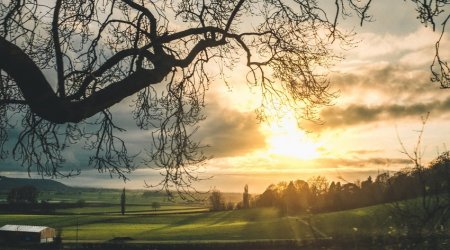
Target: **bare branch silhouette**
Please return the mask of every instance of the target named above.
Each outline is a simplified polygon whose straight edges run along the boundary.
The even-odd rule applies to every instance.
[[[339,18],[356,15],[362,23],[372,20],[369,11],[372,1],[335,0],[335,9],[330,15],[317,1],[307,0],[224,1],[218,0],[161,1],[125,0],[59,0],[55,1],[22,0],[0,2],[0,156],[4,158],[10,154],[31,172],[34,167],[43,176],[75,175],[78,171],[63,173],[62,168],[65,162],[63,151],[74,144],[84,144],[90,156],[88,165],[126,180],[126,174],[135,169],[134,158],[126,148],[126,140],[120,138],[123,129],[118,126],[110,110],[129,97],[133,98],[133,116],[139,128],[150,132],[146,164],[157,168],[163,176],[161,184],[164,188],[190,189],[198,177],[195,170],[209,158],[201,152],[204,146],[193,137],[204,117],[205,95],[212,79],[205,65],[216,63],[223,72],[245,59],[248,84],[259,88],[262,99],[258,113],[258,119],[265,119],[282,106],[288,106],[295,111],[299,119],[317,119],[317,108],[329,104],[334,95],[330,90],[326,70],[338,57],[333,52],[331,43],[338,42],[347,45],[352,44],[352,36],[338,29]],[[435,27],[437,18],[446,14],[443,10],[448,1],[413,2],[418,3],[420,20]],[[434,79],[441,82],[448,81],[448,67],[440,56],[438,42],[435,63],[440,69]],[[17,137],[7,135],[18,133]],[[12,143],[12,151],[7,150]]]

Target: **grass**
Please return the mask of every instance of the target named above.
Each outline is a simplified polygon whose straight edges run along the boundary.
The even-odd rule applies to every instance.
[[[159,208],[155,210],[148,204],[130,204],[126,206],[126,214],[133,214],[137,215],[142,214],[157,214],[172,213],[203,212],[207,210],[207,209],[203,207],[182,205],[163,205]],[[57,209],[55,212],[58,214],[65,214],[63,213],[72,214],[120,214],[120,206],[117,204],[90,204],[83,207],[77,208],[73,208]]]
[[[401,233],[401,230],[393,227],[393,222],[389,215],[387,206],[381,205],[344,211],[312,215],[304,214],[296,216],[281,217],[276,209],[268,208],[214,212],[197,211],[197,213],[183,213],[183,211],[193,211],[200,208],[182,206],[164,206],[156,213],[141,213],[137,212],[123,215],[109,213],[112,207],[101,208],[103,207],[87,208],[78,210],[70,209],[65,212],[84,212],[80,214],[38,215],[0,214],[0,225],[9,224],[44,225],[61,230],[64,241],[75,241],[77,237],[79,241],[92,241],[103,242],[118,237],[129,237],[136,241],[168,241],[172,242],[187,241],[247,241],[270,240],[303,240],[314,239],[315,235],[322,237],[330,236],[334,238],[355,239],[376,235],[388,236]],[[104,214],[90,214],[87,212],[100,212],[103,208]],[[142,209],[143,205],[134,205],[135,210]]]
[[[389,208],[384,205],[377,205],[368,207],[343,211],[319,214],[315,215],[311,217],[311,223],[318,228],[324,233],[328,235],[347,236],[358,235],[365,234],[363,235],[384,234],[388,233],[393,224],[388,212]]]
[[[71,215],[0,215],[0,224],[21,224],[44,225],[56,228],[62,229],[62,235],[65,240],[75,240],[78,227],[78,240],[98,240],[102,241],[109,240],[115,237],[130,237],[136,240],[165,240],[169,241],[178,240],[246,240],[269,239],[298,239],[312,236],[309,231],[297,218],[286,217],[282,218],[278,217],[278,212],[274,209],[251,209],[253,210],[229,211],[210,213],[186,214],[164,214],[155,216],[141,215],[127,215],[123,216],[117,215],[81,215],[77,216]]]
[[[80,200],[82,200],[88,203],[92,203],[117,204],[120,202],[121,190],[99,189],[91,189],[77,188],[72,191],[57,192],[53,191],[44,191],[39,194],[38,200],[46,200],[52,202],[61,202],[74,203]],[[144,191],[138,190],[126,190],[126,198],[127,202],[134,204],[147,204],[156,201],[160,203],[168,203],[167,198],[160,193],[154,193],[148,196],[143,195]]]

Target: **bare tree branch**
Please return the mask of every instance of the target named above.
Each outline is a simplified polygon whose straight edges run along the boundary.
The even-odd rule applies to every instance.
[[[259,88],[262,97],[258,114],[259,119],[267,119],[283,106],[295,111],[298,119],[318,120],[317,110],[324,105],[329,105],[334,96],[325,72],[339,57],[333,52],[333,43],[340,42],[344,47],[352,43],[351,35],[338,28],[340,18],[356,15],[362,23],[371,21],[370,8],[372,1],[336,0],[330,19],[326,10],[317,0],[229,0],[148,1],[140,0],[60,0],[54,1],[22,0],[0,2],[0,157],[6,157],[9,145],[13,145],[12,156],[29,170],[35,167],[42,175],[59,176],[64,162],[63,152],[72,145],[87,144],[86,150],[90,153],[89,165],[101,172],[105,171],[124,179],[134,168],[135,155],[127,150],[126,141],[119,137],[125,132],[114,122],[112,108],[129,96],[133,99],[133,116],[138,127],[149,132],[146,164],[159,170],[163,177],[161,186],[167,190],[172,189],[184,192],[192,188],[192,183],[199,179],[195,172],[209,157],[203,154],[204,145],[193,139],[199,124],[204,118],[205,96],[212,78],[206,67],[217,61],[222,75],[245,57],[248,84]],[[417,5],[420,20],[435,27],[444,15],[442,35],[449,17],[444,8],[449,4],[444,0],[421,1],[410,0]],[[434,80],[448,85],[448,68],[445,59],[439,55],[439,40],[436,46],[436,57],[432,68]],[[18,138],[8,137],[17,123],[21,124]]]

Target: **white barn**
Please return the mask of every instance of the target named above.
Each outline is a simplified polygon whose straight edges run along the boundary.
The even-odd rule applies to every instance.
[[[0,228],[0,242],[7,243],[49,243],[54,241],[55,235],[55,229],[49,227],[43,226],[19,225],[5,225]]]

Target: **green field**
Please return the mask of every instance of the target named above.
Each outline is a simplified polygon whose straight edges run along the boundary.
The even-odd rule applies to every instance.
[[[121,215],[119,202],[120,190],[86,190],[69,193],[41,193],[40,200],[51,197],[50,202],[71,205],[66,208],[60,207],[50,214],[0,214],[0,226],[5,224],[36,225],[53,227],[61,233],[63,243],[72,245],[80,243],[103,244],[116,240],[125,240],[127,244],[191,244],[195,242],[210,244],[252,244],[256,242],[260,244],[287,244],[309,241],[325,240],[329,242],[343,239],[346,245],[362,241],[366,244],[373,244],[373,240],[384,239],[391,245],[393,239],[399,239],[405,235],[405,228],[396,228],[394,221],[389,212],[390,205],[380,205],[344,211],[314,214],[305,213],[292,216],[282,216],[277,208],[260,208],[214,212],[210,212],[205,201],[189,202],[178,201],[172,203],[159,194],[148,195],[144,197],[142,191],[131,191],[127,193],[126,215]],[[153,209],[150,204],[155,201],[162,205],[157,209]],[[450,237],[450,232],[444,232],[445,245]],[[80,207],[74,206],[79,199],[84,201]],[[241,198],[236,195],[230,195],[228,200]]]
[[[212,213],[207,212],[187,214],[179,214],[173,213],[169,214],[147,215],[59,215],[0,215],[0,224],[21,224],[44,225],[60,229],[64,240],[75,240],[78,226],[78,240],[98,240],[103,241],[112,239],[116,237],[128,237],[138,240],[232,240],[255,239],[287,239],[305,237],[311,237],[308,228],[292,217],[279,218],[275,209],[254,209],[256,210],[218,212]]]
[[[178,211],[176,205],[171,209],[158,211],[153,214],[123,215],[98,214],[94,215],[87,214],[45,215],[22,215],[18,214],[0,215],[0,224],[15,224],[44,225],[56,228],[62,231],[63,240],[71,241],[76,240],[77,234],[80,241],[106,241],[118,237],[129,237],[134,240],[165,241],[214,240],[249,240],[272,239],[311,239],[315,237],[324,238],[337,235],[342,236],[354,237],[358,235],[378,233],[383,234],[393,231],[388,218],[382,220],[384,208],[380,206],[371,207],[353,210],[315,215],[280,216],[277,210],[272,208],[210,212],[200,211],[189,213],[181,213],[188,207],[181,207]],[[94,209],[98,212],[101,208],[86,208],[85,212]]]

